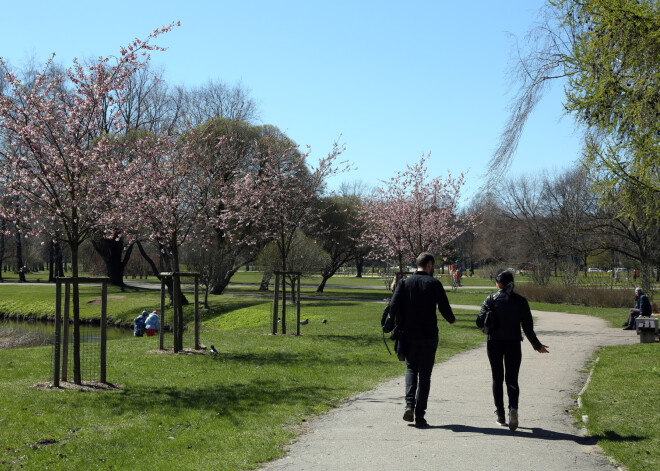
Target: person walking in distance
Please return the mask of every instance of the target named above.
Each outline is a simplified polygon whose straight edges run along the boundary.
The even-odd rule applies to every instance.
[[[495,320],[494,326],[489,334],[487,344],[487,352],[492,374],[492,388],[498,424],[506,427],[503,393],[503,382],[506,382],[509,405],[509,427],[513,432],[518,426],[518,411],[519,393],[518,376],[522,358],[522,351],[521,347],[522,337],[520,329],[521,324],[525,335],[529,340],[535,350],[540,353],[549,353],[548,348],[538,340],[533,329],[533,320],[527,299],[514,292],[514,275],[509,271],[500,269],[495,278],[498,292],[485,300],[476,321],[477,325],[483,329],[486,313],[490,310],[494,316]]]
[[[406,404],[403,420],[410,422],[415,421],[416,426],[423,427],[428,425],[425,416],[430,388],[430,383],[438,342],[437,307],[442,315],[452,325],[456,321],[442,284],[433,277],[435,260],[432,254],[425,252],[418,256],[416,260],[417,270],[412,275],[398,283],[391,301],[391,308],[394,314],[397,337],[397,356],[406,362],[405,387],[405,398]]]

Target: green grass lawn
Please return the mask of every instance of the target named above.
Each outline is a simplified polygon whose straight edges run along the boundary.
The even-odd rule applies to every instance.
[[[49,277],[49,273],[48,269],[43,271],[38,271],[26,273],[26,282],[47,282]],[[4,282],[19,282],[19,275],[10,271],[2,272],[2,278]],[[70,277],[70,272],[67,272],[66,275]]]
[[[108,342],[108,381],[122,385],[121,390],[98,393],[34,389],[29,385],[48,380],[52,348],[40,347],[0,351],[0,444],[0,468],[27,467],[33,469],[83,469],[112,467],[116,469],[171,469],[174,456],[178,469],[249,469],[283,454],[283,446],[297,434],[301,424],[315,415],[326,411],[350,396],[373,387],[392,376],[404,373],[404,365],[388,354],[377,329],[382,305],[370,303],[319,301],[303,302],[303,316],[311,321],[302,328],[303,336],[268,335],[270,303],[224,295],[217,303],[203,326],[201,338],[206,345],[214,344],[220,352],[215,358],[209,355],[159,355],[146,352],[156,347],[156,338],[130,338]],[[473,314],[459,314],[456,326],[441,322],[438,362],[481,343],[484,337],[473,325]]]
[[[596,365],[588,389],[582,398],[583,406],[578,415],[588,414],[587,429],[606,453],[631,471],[660,469],[660,382],[660,355],[657,344],[639,344],[604,348],[599,352],[600,360]]]
[[[108,467],[142,469],[167,469],[173,455],[182,469],[198,469],[205,466],[222,469],[249,469],[283,454],[283,446],[296,435],[303,421],[338,404],[342,400],[403,372],[403,365],[387,354],[377,327],[383,304],[355,301],[351,299],[380,300],[391,295],[387,289],[367,290],[345,283],[329,284],[324,294],[303,302],[302,317],[310,320],[301,337],[268,335],[272,292],[259,297],[255,287],[231,288],[225,296],[210,296],[211,309],[203,312],[202,344],[214,344],[221,353],[215,358],[205,355],[185,356],[157,355],[145,353],[156,346],[156,338],[129,338],[109,342],[108,381],[122,385],[122,390],[99,393],[35,390],[29,385],[50,379],[51,347],[39,347],[0,351],[0,469],[18,467],[59,469]],[[658,468],[660,437],[658,425],[658,344],[604,348],[584,400],[584,412],[590,416],[588,430],[611,456],[631,470]],[[0,312],[51,316],[54,311],[54,286],[13,286],[0,284]],[[455,327],[441,321],[438,361],[483,342],[483,336],[474,326],[475,312],[456,310],[459,320]],[[159,309],[159,291],[110,288],[108,310],[113,319],[129,322],[143,309]],[[601,317],[617,328],[627,314],[623,310],[531,303],[531,309],[568,312]],[[99,317],[100,286],[81,288],[81,316]],[[447,292],[453,305],[480,305],[493,288]],[[295,332],[295,310],[290,306],[288,332]],[[303,288],[304,296],[314,296],[314,286]],[[191,319],[192,306],[185,307],[186,318]],[[652,409],[644,411],[639,406],[642,402]]]

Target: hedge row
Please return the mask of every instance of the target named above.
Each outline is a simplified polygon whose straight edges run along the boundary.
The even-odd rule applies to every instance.
[[[530,302],[536,302],[558,304],[565,304],[582,305],[590,307],[621,308],[633,308],[635,304],[634,290],[630,289],[626,289],[568,286],[553,286],[521,285],[516,287],[516,291],[527,298]],[[653,302],[653,312],[659,312],[658,303]]]

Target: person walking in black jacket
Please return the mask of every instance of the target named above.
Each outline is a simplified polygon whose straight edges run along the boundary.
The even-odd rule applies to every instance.
[[[514,276],[510,271],[502,270],[497,273],[495,280],[499,291],[485,300],[476,321],[478,327],[483,327],[486,313],[490,308],[495,315],[495,326],[489,334],[487,344],[487,351],[492,373],[492,388],[498,424],[506,427],[503,393],[503,382],[506,382],[509,404],[509,428],[514,431],[518,426],[518,410],[519,392],[518,377],[522,356],[521,346],[522,336],[520,330],[520,325],[535,350],[540,353],[548,353],[548,347],[542,344],[537,338],[533,328],[533,320],[527,299],[514,292]]]
[[[434,269],[434,256],[425,252],[416,257],[417,271],[406,279],[400,281],[395,290],[390,305],[395,318],[395,329],[398,333],[397,346],[397,355],[406,362],[405,388],[406,406],[403,419],[410,422],[414,419],[417,426],[422,427],[428,425],[425,416],[430,388],[430,383],[438,342],[438,332],[436,306],[451,325],[456,321],[442,284],[433,277]]]

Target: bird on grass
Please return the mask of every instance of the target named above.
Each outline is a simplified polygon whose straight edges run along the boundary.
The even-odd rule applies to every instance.
[[[322,322],[324,324],[328,323],[327,322],[327,319],[323,319]]]
[[[210,348],[210,353],[213,355],[215,355],[219,352],[215,349],[214,345],[211,345]]]
[[[309,323],[309,321],[310,320],[307,319],[303,320],[299,322],[301,325],[305,325]]]

